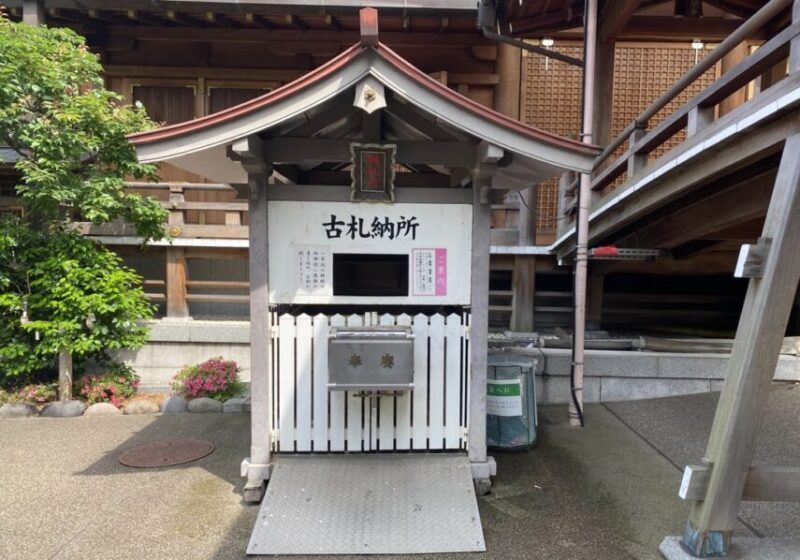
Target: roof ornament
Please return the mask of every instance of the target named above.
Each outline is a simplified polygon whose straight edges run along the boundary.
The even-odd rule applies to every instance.
[[[372,76],[368,76],[358,83],[355,89],[355,97],[353,105],[370,114],[379,109],[387,107],[384,85]]]
[[[364,8],[359,11],[360,27],[360,31],[361,45],[369,47],[377,47],[379,40],[378,11],[373,8]]]

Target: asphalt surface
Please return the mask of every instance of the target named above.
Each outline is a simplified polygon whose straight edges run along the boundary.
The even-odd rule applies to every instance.
[[[242,504],[239,464],[248,451],[249,419],[245,414],[184,414],[56,419],[0,420],[0,556],[3,560],[32,559],[242,559],[259,508]],[[463,555],[483,559],[659,559],[658,545],[665,535],[679,533],[689,508],[677,496],[681,464],[696,461],[703,448],[708,428],[696,430],[697,422],[710,426],[716,395],[587,406],[587,427],[581,430],[566,425],[566,407],[542,407],[539,446],[524,452],[494,452],[499,471],[491,495],[478,499],[489,553],[482,555]],[[189,465],[147,470],[127,468],[116,462],[121,452],[144,443],[171,438],[201,438],[216,444],[213,454]],[[758,452],[773,464],[799,463],[800,435],[795,428],[800,408],[800,393],[781,389],[773,391],[774,402],[767,420],[784,426],[770,426]],[[745,508],[742,519],[760,533],[790,535],[800,532],[796,509],[761,503],[757,509]],[[739,526],[740,534],[749,534],[746,526]],[[696,427],[688,436],[687,425]]]
[[[720,393],[711,393],[661,399],[606,404],[609,409],[668,459],[673,464],[681,469],[688,464],[697,464],[703,455]],[[800,384],[788,383],[776,383],[771,388],[767,406],[760,421],[760,429],[756,444],[753,464],[776,466],[800,466]],[[800,503],[750,502],[740,506],[739,519],[750,528],[753,535],[772,537],[800,537]]]

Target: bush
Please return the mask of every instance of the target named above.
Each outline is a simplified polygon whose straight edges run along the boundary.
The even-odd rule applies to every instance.
[[[47,384],[33,384],[25,386],[12,395],[8,402],[25,402],[36,405],[39,405],[56,400],[58,396],[58,390],[57,383],[51,383]]]
[[[102,402],[108,402],[119,408],[125,400],[136,393],[140,382],[140,378],[131,367],[123,364],[114,364],[105,373],[94,375],[86,375],[80,378],[75,388],[78,397],[85,399],[90,404]]]
[[[239,368],[235,361],[225,360],[221,357],[216,357],[196,365],[185,366],[173,377],[172,388],[176,393],[192,398],[207,397],[222,401],[232,398],[242,392],[243,385],[238,378]]]

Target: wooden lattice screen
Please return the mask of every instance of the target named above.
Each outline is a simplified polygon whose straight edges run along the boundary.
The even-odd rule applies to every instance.
[[[616,48],[613,110],[612,119],[612,137],[620,133],[630,122],[695,64],[695,51],[688,45],[649,45],[627,44]],[[526,123],[560,135],[577,139],[579,135],[581,108],[581,69],[536,55],[524,56],[522,70],[521,119]],[[558,188],[557,179],[552,179],[538,187],[537,232],[552,233],[557,227]],[[715,80],[719,71],[713,67],[651,120],[651,128]],[[656,158],[684,139],[684,133],[680,132],[651,155]],[[582,59],[582,48],[577,45],[554,46],[559,52]],[[607,189],[611,190],[620,184],[619,180]]]

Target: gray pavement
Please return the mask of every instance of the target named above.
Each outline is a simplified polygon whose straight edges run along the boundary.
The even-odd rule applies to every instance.
[[[249,448],[249,417],[245,414],[182,415],[0,420],[0,556],[3,560],[32,559],[242,559],[259,508],[242,504],[239,464]],[[542,407],[540,445],[526,452],[495,453],[499,471],[492,494],[478,500],[489,553],[472,557],[495,559],[659,559],[658,545],[666,534],[678,534],[689,508],[677,497],[681,462],[697,460],[693,454],[704,445],[705,434],[693,433],[692,438],[676,437],[693,418],[710,425],[714,397],[701,396],[647,401],[631,404],[587,406],[588,427],[580,431],[566,425],[566,407]],[[209,439],[218,447],[212,455],[186,466],[138,471],[117,464],[120,453],[144,442],[182,437]],[[765,439],[764,448],[778,459],[792,460],[783,447],[797,451],[799,435],[776,432],[775,440]],[[774,421],[794,423],[800,398],[800,390],[777,400]],[[757,527],[777,514],[769,503],[764,510],[742,516]]]
[[[669,461],[682,470],[685,465],[698,463],[704,452],[720,393],[711,393],[661,399],[612,403],[607,405],[610,410],[665,456]],[[767,407],[761,420],[761,427],[755,450],[754,464],[777,466],[800,466],[800,384],[790,383],[779,383],[772,386]],[[750,534],[757,536],[800,537],[800,503],[751,502],[741,504],[739,519],[751,529]],[[740,527],[739,534],[748,535],[747,531]]]

